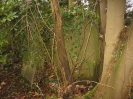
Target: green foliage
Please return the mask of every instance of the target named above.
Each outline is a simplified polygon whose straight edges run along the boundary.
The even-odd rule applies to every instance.
[[[18,17],[16,14],[16,12],[10,12],[9,14],[5,14],[5,18],[4,16],[0,21],[0,23],[5,23],[6,21],[10,21]]]
[[[77,58],[77,57],[79,53],[78,53],[81,47],[82,47],[82,43],[84,39],[83,40],[83,35],[86,35],[85,34],[85,32],[83,32],[86,28],[85,29],[85,25],[87,25],[91,23],[95,26],[98,25],[99,21],[99,16],[93,9],[94,6],[92,5],[91,7],[87,8],[85,7],[87,6],[83,6],[78,4],[78,5],[75,6],[70,8],[70,9],[65,8],[67,7],[63,7],[61,8],[63,19],[63,23],[64,33],[65,31],[64,35],[66,42],[71,42],[69,43],[73,46],[68,50],[73,54],[71,54],[72,58]],[[78,57],[79,59],[77,60],[80,60],[80,57]],[[84,34],[81,34],[83,33],[84,33]],[[86,22],[87,21],[89,22]]]
[[[25,0],[2,0],[0,3],[0,24],[1,28],[0,33],[0,62],[6,62],[6,58],[11,65],[14,65],[14,63],[19,64],[20,61],[18,59],[23,59],[23,63],[25,66],[25,64],[32,67],[36,66],[40,66],[41,62],[45,63],[44,62],[48,63],[50,60],[47,53],[46,48],[47,48],[51,55],[51,48],[53,35],[54,34],[50,31],[53,30],[53,24],[51,10],[50,4],[44,0],[31,0],[27,7]],[[99,17],[96,13],[96,12],[91,9],[86,9],[84,6],[84,8],[79,4],[82,2],[78,3],[75,7],[72,7],[69,11],[67,7],[68,3],[68,0],[60,0],[60,5],[62,6],[61,11],[62,9],[63,20],[63,24],[65,39],[69,41],[70,39],[72,42],[72,46],[73,46],[70,50],[72,53],[72,57],[75,58],[78,56],[78,51],[81,47],[82,46],[81,41],[84,39],[81,39],[82,32],[83,26],[82,26],[85,21],[85,19],[93,21],[93,24],[97,24],[99,19]],[[52,80],[50,78],[48,82],[52,82],[57,83],[56,80]],[[82,58],[78,57],[78,62],[80,62]],[[45,72],[43,76],[48,76]],[[58,97],[57,96],[53,96],[53,99]],[[5,64],[9,67],[10,65]],[[94,63],[91,65],[95,65]]]
[[[5,39],[4,39],[0,41],[0,63],[3,62],[5,63],[7,59],[8,54],[7,53],[3,53],[3,46],[8,44],[8,41]]]
[[[132,19],[130,18],[126,18],[125,21],[125,25],[128,26],[132,23]]]
[[[51,41],[50,41],[52,37],[53,37],[51,32],[44,24],[44,20],[47,20],[47,23],[48,27],[53,27],[53,23],[51,13],[50,4],[44,0],[36,0],[38,1],[32,0],[27,7],[25,0],[2,0],[4,1],[0,2],[0,24],[1,28],[0,33],[0,60],[5,62],[7,56],[10,57],[8,60],[10,63],[13,63],[13,61],[18,61],[15,59],[20,59],[24,56],[23,55],[27,56],[30,55],[26,53],[28,50],[28,36],[27,29],[23,27],[27,26],[26,25],[25,20],[26,22],[26,17],[24,17],[28,11],[27,22],[31,28],[30,27],[30,32],[34,33],[32,34],[40,33],[40,34],[42,37],[42,39],[46,44],[48,46],[50,45]],[[40,48],[44,48],[44,45],[39,45],[40,50],[43,50]],[[37,36],[34,39],[36,42],[39,36]],[[39,31],[37,30],[36,25],[36,21]],[[30,41],[30,43],[34,43],[33,39],[32,41]],[[36,3],[38,4],[38,8],[37,9]],[[39,8],[40,12],[38,10]],[[23,18],[22,19],[22,20],[19,19]],[[4,51],[3,49],[4,46]],[[41,13],[41,17],[40,15]],[[41,19],[43,18],[43,20]],[[40,43],[39,41],[38,43]]]
[[[10,23],[8,23],[18,17],[17,14],[18,13],[13,11],[13,10],[17,5],[17,3],[13,0],[9,0],[7,1],[1,1],[0,4],[0,28],[1,26],[0,35],[0,62],[6,62],[6,59],[8,55],[7,53],[5,54],[3,54],[3,50],[2,52],[3,46],[4,46],[8,44],[7,36],[9,31],[10,30],[12,26],[9,26]]]
[[[0,2],[0,25],[6,22],[6,21],[10,21],[18,17],[17,14],[17,12],[15,12],[14,13],[13,8],[17,6],[16,4],[18,4],[13,0],[7,0],[9,1],[4,2],[6,1]]]
[[[133,5],[130,1],[127,1],[126,4],[126,12],[124,16],[125,21],[125,25],[128,26],[132,23],[133,15],[133,10],[130,9],[132,9],[132,5]]]
[[[61,5],[59,6],[68,6],[68,0],[60,0],[59,4]]]

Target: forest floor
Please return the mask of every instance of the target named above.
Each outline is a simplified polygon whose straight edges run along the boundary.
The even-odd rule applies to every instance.
[[[2,68],[0,68],[0,99],[59,99],[57,98],[58,92],[57,93],[58,88],[56,82],[54,79],[53,73],[52,69],[47,66],[46,66],[45,70],[46,70],[44,75],[44,73],[36,75],[36,77],[34,77],[34,81],[35,83],[31,85],[28,81],[21,76],[21,72],[22,66],[20,65],[14,65],[6,66],[6,65]],[[82,99],[83,95],[89,90],[85,90],[89,87],[82,85],[77,85],[78,88],[75,90],[74,95],[78,98],[73,98],[76,99]],[[35,79],[38,78],[40,79]]]
[[[20,66],[19,68],[16,66],[10,66],[10,69],[9,67],[5,67],[2,69],[0,69],[0,99],[39,99],[39,98],[41,99],[40,95],[36,90],[33,86],[32,88],[31,85],[27,82],[26,81],[21,75],[21,70]],[[42,89],[44,89],[43,86]],[[43,90],[44,92],[46,91],[44,90]]]

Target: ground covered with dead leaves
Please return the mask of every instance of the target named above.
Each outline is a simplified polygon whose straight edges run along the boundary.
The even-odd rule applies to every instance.
[[[12,65],[8,66],[4,65],[2,66],[1,64],[0,71],[0,99],[58,99],[58,82],[57,82],[55,77],[54,76],[52,68],[48,66],[45,66],[45,72],[39,71],[39,73],[35,75],[34,79],[34,83],[32,85],[28,83],[28,82],[25,78],[21,76],[21,72],[22,66],[20,65]],[[74,89],[74,95],[75,99],[82,99],[84,94],[90,90],[87,88],[91,86],[77,85],[76,85]]]

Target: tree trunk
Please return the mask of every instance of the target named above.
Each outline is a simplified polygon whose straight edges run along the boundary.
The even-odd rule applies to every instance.
[[[74,3],[73,5],[74,0],[69,0],[69,10],[72,6],[73,8]]]
[[[73,80],[69,79],[71,74],[70,72],[69,63],[67,58],[66,47],[65,49],[65,44],[63,36],[63,33],[62,22],[59,4],[58,2],[60,1],[56,0],[49,0],[51,1],[51,5],[54,19],[54,25],[55,37],[57,50],[59,61],[59,63],[61,67],[63,70],[62,75],[63,75],[65,79],[64,78],[65,84],[65,85],[70,84],[73,82],[71,81]]]
[[[105,46],[104,61],[103,76],[107,74],[107,69],[110,64],[110,60],[112,59],[112,54],[114,50],[114,49],[116,46],[118,39],[119,36],[121,31],[124,27],[124,21],[125,5],[125,1],[127,0],[120,1],[122,0],[110,0],[109,2],[108,0],[107,10],[108,8],[107,13],[107,20],[106,27],[105,40],[106,44]],[[118,3],[119,4],[122,4],[120,5],[119,6],[118,8]]]
[[[115,66],[115,61],[113,60],[117,59],[115,54],[114,52],[115,52],[118,40],[120,33],[124,26],[124,20],[125,6],[126,0],[108,0],[107,5],[107,21],[106,26],[105,43],[106,41],[104,56],[103,72],[102,73],[101,83],[107,85],[114,87],[118,87],[115,85],[119,84],[122,84],[121,80],[117,80],[119,79],[118,77],[120,76],[115,76],[120,74],[123,73],[118,71],[121,69],[119,66]],[[119,98],[116,96],[121,96],[121,94],[118,90],[124,89],[122,88],[124,87],[120,87],[117,89],[115,88],[114,90],[113,88],[102,85],[99,85],[98,88],[95,93],[93,99],[125,99],[123,98]],[[118,6],[119,4],[119,8]],[[119,60],[115,60],[117,61]]]
[[[101,0],[100,3],[100,33],[99,37],[101,45],[100,52],[100,61],[99,74],[100,76],[102,73],[103,66],[104,56],[105,42],[105,38],[106,26],[106,20],[107,6],[107,1],[105,0]]]
[[[100,19],[101,25],[100,23],[101,29],[101,33],[104,34],[105,34],[106,28],[106,20],[107,6],[107,1],[105,0],[101,0],[100,3]]]

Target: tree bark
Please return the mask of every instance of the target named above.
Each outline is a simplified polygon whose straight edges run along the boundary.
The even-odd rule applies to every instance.
[[[69,62],[68,62],[66,50],[65,45],[63,34],[62,22],[61,15],[60,11],[59,2],[58,0],[50,0],[52,9],[52,11],[54,19],[54,25],[55,37],[57,50],[59,61],[59,63],[61,67],[63,70],[63,72],[62,73],[65,79],[64,78],[65,85],[73,83],[72,82],[72,80],[70,78],[71,72],[70,74]]]
[[[105,0],[101,0],[100,3],[100,33],[99,37],[101,45],[100,52],[100,61],[99,74],[100,76],[102,73],[103,65],[104,57],[105,43],[105,38],[106,24],[106,20],[107,6],[107,1]]]
[[[108,0],[107,7],[107,20],[106,27],[105,40],[106,44],[105,46],[104,61],[103,76],[107,74],[107,69],[110,63],[110,61],[112,58],[112,54],[117,43],[118,39],[119,36],[121,31],[124,27],[124,20],[125,6],[126,0],[120,1],[122,0],[110,0],[109,2]],[[120,5],[119,6],[118,8],[118,3],[119,4],[122,4]]]
[[[100,21],[101,25],[100,23],[101,29],[101,34],[103,34],[104,36],[106,29],[106,20],[107,6],[107,0],[101,0],[100,3]]]
[[[95,93],[93,99],[125,99],[123,98],[117,98],[118,95],[121,96],[120,92],[118,90],[123,88],[121,87],[119,87],[119,89],[114,88],[116,89],[110,88],[113,87],[117,87],[118,82],[121,83],[117,80],[120,78],[116,78],[119,76],[115,76],[120,74],[123,72],[118,72],[120,68],[115,66],[115,62],[111,60],[115,58],[115,56],[113,52],[115,52],[115,50],[118,40],[120,33],[124,26],[124,20],[125,6],[126,0],[108,0],[107,5],[107,17],[105,39],[106,46],[105,44],[104,60],[102,76],[101,81],[100,83],[111,86],[111,87],[103,86],[104,85],[99,85],[98,88]]]

